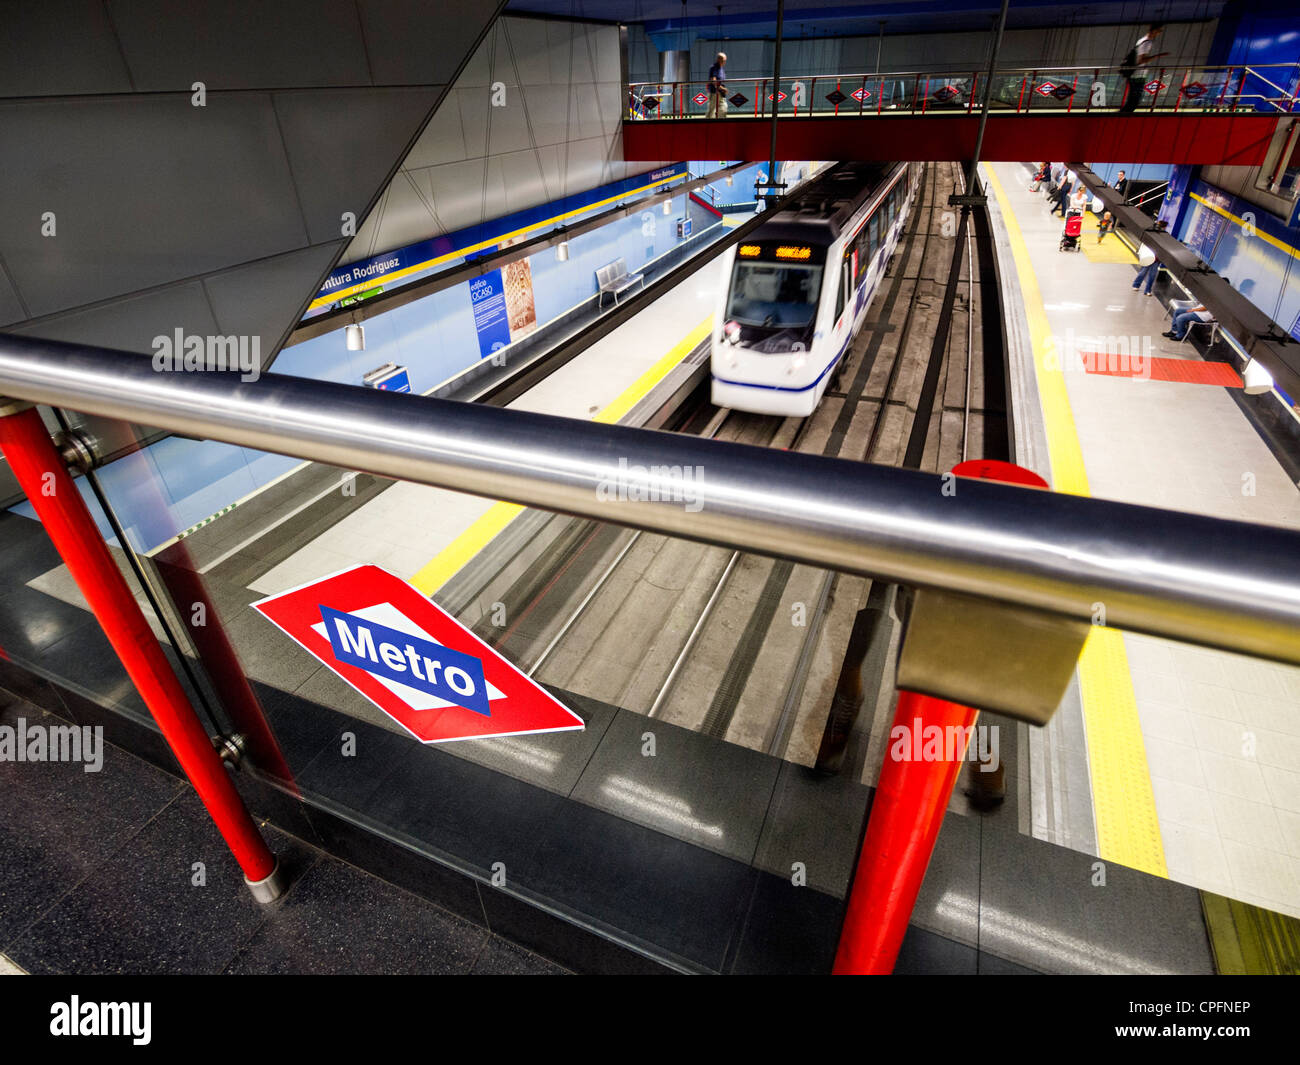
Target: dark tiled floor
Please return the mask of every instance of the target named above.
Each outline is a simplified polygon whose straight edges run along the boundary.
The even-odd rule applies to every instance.
[[[566,971],[469,921],[264,825],[262,831],[292,876],[292,887],[278,903],[263,907],[253,901],[234,862],[189,786],[116,747],[106,748],[102,771],[88,774],[81,764],[0,762],[0,790],[6,797],[0,820],[0,951],[32,973],[373,973],[548,974]],[[64,723],[0,688],[0,725]]]

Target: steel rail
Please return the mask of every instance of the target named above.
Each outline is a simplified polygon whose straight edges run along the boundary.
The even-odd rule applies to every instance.
[[[1300,664],[1300,535],[1298,531],[971,480],[953,487],[941,476],[850,461],[271,374],[243,383],[237,373],[158,371],[149,356],[0,334],[0,394],[389,477],[479,495],[911,585],[940,588],[1077,620],[1093,620],[1101,607],[1112,626]]]

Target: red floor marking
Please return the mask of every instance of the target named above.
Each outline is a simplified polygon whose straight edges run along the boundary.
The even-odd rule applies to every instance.
[[[1242,379],[1230,364],[1222,362],[1210,362],[1163,357],[1144,359],[1140,356],[1107,355],[1101,352],[1080,352],[1087,373],[1111,376],[1138,378],[1171,382],[1201,384],[1225,387],[1243,387]]]

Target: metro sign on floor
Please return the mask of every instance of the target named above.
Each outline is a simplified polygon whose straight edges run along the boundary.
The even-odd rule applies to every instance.
[[[426,743],[583,729],[584,721],[416,589],[378,566],[359,566],[254,603],[253,607],[419,740]]]

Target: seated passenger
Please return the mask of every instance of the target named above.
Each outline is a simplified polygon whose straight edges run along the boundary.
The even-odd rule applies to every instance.
[[[1180,311],[1173,316],[1170,330],[1163,333],[1165,337],[1179,341],[1184,340],[1193,323],[1197,321],[1206,322],[1213,321],[1213,317],[1203,304],[1197,304],[1187,309]]]

